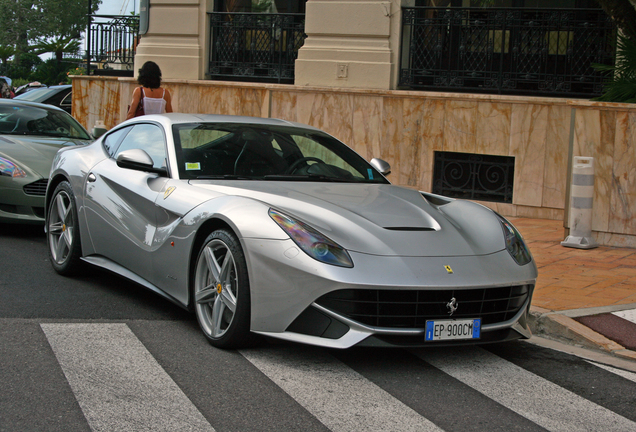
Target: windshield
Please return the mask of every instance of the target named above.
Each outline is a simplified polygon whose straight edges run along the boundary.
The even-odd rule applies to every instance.
[[[82,126],[72,117],[65,112],[25,106],[3,104],[0,108],[0,134],[9,135],[26,135],[45,136],[86,140],[91,140],[90,136]]]
[[[218,123],[191,123],[174,125],[173,132],[180,178],[185,179],[252,179],[278,181],[322,181],[388,183],[386,179],[368,163],[351,149],[339,141],[323,132],[299,127]]]

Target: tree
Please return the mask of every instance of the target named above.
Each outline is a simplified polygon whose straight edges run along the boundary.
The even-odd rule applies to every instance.
[[[626,36],[630,38],[636,39],[636,0],[596,0],[603,9],[607,13]]]
[[[53,40],[40,42],[32,46],[32,48],[36,54],[40,55],[46,53],[53,53],[58,64],[62,61],[64,53],[78,54],[80,47],[80,43],[78,39],[70,37],[58,37]]]
[[[619,29],[616,46],[616,60],[615,65],[593,65],[595,69],[605,73],[607,78],[604,84],[603,95],[595,99],[600,101],[636,103],[636,0],[596,0],[616,24]]]
[[[82,31],[86,29],[87,24],[88,0],[0,0],[0,45],[12,46],[15,50],[14,62],[19,66],[23,54],[30,51],[31,45],[44,42],[53,38],[63,39],[68,38],[80,39]],[[102,0],[91,0],[91,13],[96,12]]]

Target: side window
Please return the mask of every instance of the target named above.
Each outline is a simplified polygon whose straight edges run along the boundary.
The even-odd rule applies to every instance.
[[[131,126],[126,128],[120,129],[107,135],[102,142],[104,148],[109,155],[109,156],[114,157],[115,151],[117,150],[118,146],[122,139],[131,129]]]
[[[125,137],[116,151],[115,158],[123,151],[131,149],[141,149],[147,152],[153,160],[153,164],[155,168],[160,168],[165,166],[166,150],[164,135],[160,127],[152,124],[139,124],[132,127],[132,129]]]

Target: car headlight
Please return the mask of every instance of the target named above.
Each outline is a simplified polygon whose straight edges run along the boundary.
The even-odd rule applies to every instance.
[[[26,172],[18,166],[18,165],[7,159],[0,157],[0,175],[5,176],[16,178],[22,178],[27,176]]]
[[[516,262],[520,265],[525,265],[532,261],[532,257],[521,235],[518,231],[512,224],[499,214],[495,213],[499,219],[502,225],[504,233],[505,245],[507,250]]]
[[[354,264],[346,250],[328,238],[304,223],[273,209],[269,209],[269,215],[290,237],[307,255],[321,262],[332,265],[351,268]]]

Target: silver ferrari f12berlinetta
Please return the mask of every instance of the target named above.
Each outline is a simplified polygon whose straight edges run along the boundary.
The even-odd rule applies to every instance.
[[[391,167],[379,158],[369,162],[334,137],[313,127],[282,120],[212,115],[168,114],[137,117],[118,125],[87,146],[64,148],[55,156],[46,194],[46,228],[50,261],[57,272],[68,276],[87,263],[115,272],[194,312],[205,337],[217,348],[245,347],[259,335],[332,348],[359,346],[431,346],[496,342],[529,337],[528,314],[538,269],[520,234],[508,220],[479,204],[392,185],[386,177]]]

